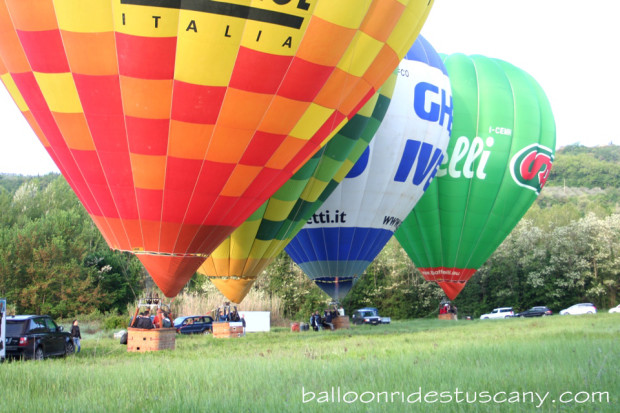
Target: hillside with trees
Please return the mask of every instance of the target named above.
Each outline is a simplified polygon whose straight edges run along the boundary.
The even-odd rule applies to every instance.
[[[600,188],[604,190],[620,188],[620,146],[614,145],[603,146],[591,148],[577,145],[570,145],[557,150],[555,159],[548,183],[549,186],[562,186],[582,188]]]
[[[596,147],[568,146],[557,151],[553,169],[540,197],[505,241],[472,278],[455,302],[461,313],[476,316],[498,306],[511,306],[524,310],[534,305],[547,305],[555,312],[577,302],[592,301],[601,309],[616,305],[620,273],[620,146]],[[18,313],[47,313],[55,316],[66,317],[95,311],[121,313],[146,290],[155,288],[138,260],[130,254],[110,250],[64,179],[56,173],[38,177],[0,175],[0,296],[8,299]],[[346,298],[344,304],[347,310],[368,305],[376,306],[385,314],[397,318],[434,316],[444,293],[437,286],[424,280],[393,237]],[[306,319],[311,310],[320,309],[329,300],[283,252],[257,281],[254,290],[267,297],[277,297],[283,304],[285,316]],[[206,278],[196,275],[185,289],[212,295],[214,290]]]

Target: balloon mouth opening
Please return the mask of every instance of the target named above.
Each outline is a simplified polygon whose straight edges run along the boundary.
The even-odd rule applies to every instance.
[[[458,281],[454,282],[450,281],[437,281],[437,283],[442,289],[450,300],[454,300],[460,293],[466,285],[466,281]]]
[[[230,276],[213,277],[209,276],[210,280],[219,291],[223,295],[232,302],[239,305],[250,291],[251,288],[256,280],[256,278],[245,278]]]
[[[205,260],[204,254],[182,254],[154,253],[144,252],[136,255],[157,286],[158,286],[165,296],[170,298],[176,296],[192,277]]]
[[[318,284],[332,284],[349,283],[355,281],[356,277],[320,277],[316,278],[313,278],[313,281]]]

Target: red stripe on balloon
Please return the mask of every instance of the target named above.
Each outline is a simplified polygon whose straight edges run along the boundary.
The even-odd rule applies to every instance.
[[[206,86],[197,85],[175,80],[173,88],[173,97],[171,118],[177,120],[190,123],[205,124],[215,124],[226,92],[226,87]]]
[[[287,137],[286,135],[269,133],[267,132],[257,131],[245,151],[239,162],[244,165],[259,166],[265,165],[270,158]]]
[[[282,56],[269,54],[242,47],[240,47],[235,65],[230,81],[229,86],[238,89],[257,93],[272,94],[276,93],[291,64],[292,56]]]
[[[121,75],[137,78],[150,79],[172,79],[174,75],[177,37],[145,37],[125,34],[116,32],[116,41],[119,69]]]
[[[437,282],[444,281],[452,282],[457,281],[467,281],[476,271],[476,269],[466,269],[443,267],[435,267],[431,268],[417,268],[422,274],[424,278],[428,281],[433,281]]]
[[[281,86],[278,91],[278,95],[291,99],[301,101],[312,102],[323,86],[335,68],[309,62],[299,58],[294,58],[292,63]]]
[[[131,153],[147,155],[156,155],[163,156],[167,154],[170,119],[148,119],[128,116],[125,118],[129,143],[129,149]]]
[[[59,30],[55,30],[39,31],[25,31],[17,30],[17,33],[31,67],[33,71],[44,73],[64,73],[71,72],[66,58],[61,36]]]

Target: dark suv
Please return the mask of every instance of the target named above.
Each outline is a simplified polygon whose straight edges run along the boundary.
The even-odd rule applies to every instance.
[[[24,358],[40,360],[50,356],[63,356],[74,353],[74,345],[69,333],[64,331],[62,326],[58,326],[50,316],[28,315],[18,315],[6,317],[6,356],[14,358]]]
[[[366,308],[367,309],[362,309],[354,311],[352,318],[353,324],[367,324],[376,325],[381,324],[381,317],[376,313],[370,309]]]
[[[212,332],[213,317],[207,316],[183,316],[175,319],[173,323],[176,329],[177,333],[182,334],[208,334]]]
[[[373,325],[384,324],[391,324],[391,317],[381,317],[378,312],[377,308],[371,307],[366,307],[361,309],[356,310],[353,314],[352,319],[353,324],[369,324]]]

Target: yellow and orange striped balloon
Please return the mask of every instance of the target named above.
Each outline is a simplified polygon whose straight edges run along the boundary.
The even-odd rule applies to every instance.
[[[209,253],[300,168],[379,88],[414,41],[433,3],[426,0],[0,0],[0,78],[94,221],[111,248],[135,252],[166,296],[176,296]]]

